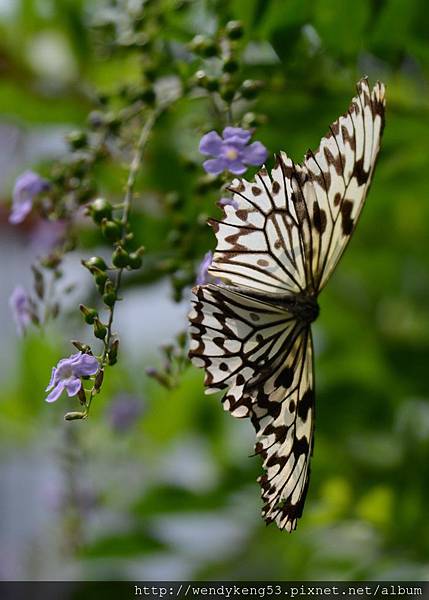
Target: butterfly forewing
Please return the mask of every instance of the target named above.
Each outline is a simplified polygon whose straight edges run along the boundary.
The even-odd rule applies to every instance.
[[[260,479],[264,518],[289,531],[293,530],[302,512],[309,481],[314,425],[313,353],[310,324],[318,312],[316,300],[340,258],[356,226],[372,177],[384,124],[384,86],[378,82],[372,91],[364,78],[358,85],[358,95],[353,99],[347,112],[332,124],[316,152],[308,152],[302,164],[296,164],[281,152],[270,175],[263,167],[252,183],[236,179],[230,188],[233,193],[232,204],[224,207],[223,220],[211,220],[217,239],[217,246],[209,272],[222,283],[195,287],[191,315],[191,343],[190,356],[196,365],[205,369],[205,383],[208,392],[224,390],[223,407],[237,417],[250,417],[256,431],[256,453],[262,456],[264,472]]]
[[[368,191],[380,146],[380,141],[384,123],[384,87],[380,82],[370,91],[367,80],[363,79],[357,86],[358,94],[352,101],[347,112],[331,125],[327,135],[323,138],[317,151],[307,153],[304,163],[299,166],[298,176],[291,172],[290,176],[297,179],[299,193],[306,205],[309,222],[302,229],[305,245],[311,248],[311,255],[305,258],[310,261],[316,291],[320,291],[327,282],[353,233]]]

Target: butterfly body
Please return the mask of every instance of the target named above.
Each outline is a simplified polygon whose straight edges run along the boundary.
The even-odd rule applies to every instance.
[[[365,78],[358,85],[358,93],[345,114],[332,124],[316,152],[307,152],[303,164],[296,164],[281,152],[270,174],[264,167],[252,182],[237,179],[231,186],[234,203],[223,207],[224,218],[210,221],[217,238],[217,246],[209,273],[220,283],[198,286],[194,289],[193,307],[189,317],[191,325],[191,345],[189,355],[195,365],[205,369],[205,383],[208,393],[224,390],[223,405],[233,416],[250,419],[256,430],[255,454],[261,455],[265,472],[259,479],[264,503],[262,513],[267,523],[275,521],[280,528],[292,531],[302,513],[309,482],[310,462],[314,441],[314,374],[311,324],[320,314],[317,299],[347,246],[361,212],[373,174],[384,123],[384,86],[378,82],[371,92]]]

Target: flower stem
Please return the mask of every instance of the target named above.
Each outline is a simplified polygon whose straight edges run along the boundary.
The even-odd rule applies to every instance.
[[[121,238],[118,244],[120,245],[125,242],[136,180],[142,163],[143,153],[151,132],[156,121],[161,112],[160,109],[154,111],[149,115],[142,128],[129,169],[124,198],[122,205],[122,214],[121,221],[122,231]],[[117,300],[115,300],[109,310],[109,317],[107,325],[107,332],[104,341],[104,349],[101,358],[100,365],[100,369],[104,369],[108,362],[108,355],[113,335],[113,326],[115,310]],[[115,293],[117,298],[120,289],[124,267],[117,269],[114,284]],[[90,392],[86,405],[84,419],[88,416],[91,404],[94,396],[98,391],[94,384]]]

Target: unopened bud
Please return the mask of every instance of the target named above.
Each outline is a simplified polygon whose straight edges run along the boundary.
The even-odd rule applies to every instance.
[[[236,39],[240,39],[243,35],[244,31],[243,25],[240,21],[234,20],[236,21],[229,21],[226,25],[226,33],[229,39],[236,40]]]
[[[84,412],[68,412],[64,417],[64,419],[68,421],[75,420],[80,420],[86,418],[86,413]]]
[[[115,242],[120,239],[122,234],[120,225],[114,221],[103,218],[101,224],[101,229],[104,236],[107,240],[111,242]]]
[[[112,258],[112,262],[115,266],[119,268],[123,268],[127,266],[129,261],[129,254],[120,246],[118,246],[113,253]]]
[[[247,99],[252,99],[256,97],[259,93],[263,87],[263,82],[256,80],[245,80],[242,84],[240,90],[242,96]]]
[[[105,370],[101,369],[97,372],[94,383],[94,389],[98,392],[100,389],[102,385],[104,377],[104,371]]]
[[[86,394],[84,389],[82,385],[78,392],[78,394],[77,394],[81,405],[86,405]]]
[[[82,304],[80,304],[79,308],[83,315],[85,322],[89,324],[93,324],[96,317],[98,317],[98,313],[95,309],[91,308],[88,307]]]
[[[97,318],[95,318],[94,323],[94,335],[99,339],[104,340],[105,337],[107,333],[107,327]]]
[[[45,288],[44,284],[44,280],[42,272],[34,265],[32,265],[31,270],[32,268],[34,279],[34,288],[37,295],[39,299],[43,300]]]

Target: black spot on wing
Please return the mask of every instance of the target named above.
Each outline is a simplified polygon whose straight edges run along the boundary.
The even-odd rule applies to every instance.
[[[298,403],[297,410],[298,415],[304,422],[307,420],[308,412],[310,409],[314,407],[314,393],[312,389],[308,389],[301,398]]]
[[[341,222],[343,234],[346,236],[350,236],[352,234],[354,225],[354,220],[350,217],[353,209],[353,203],[349,200],[344,200],[341,209]]]

